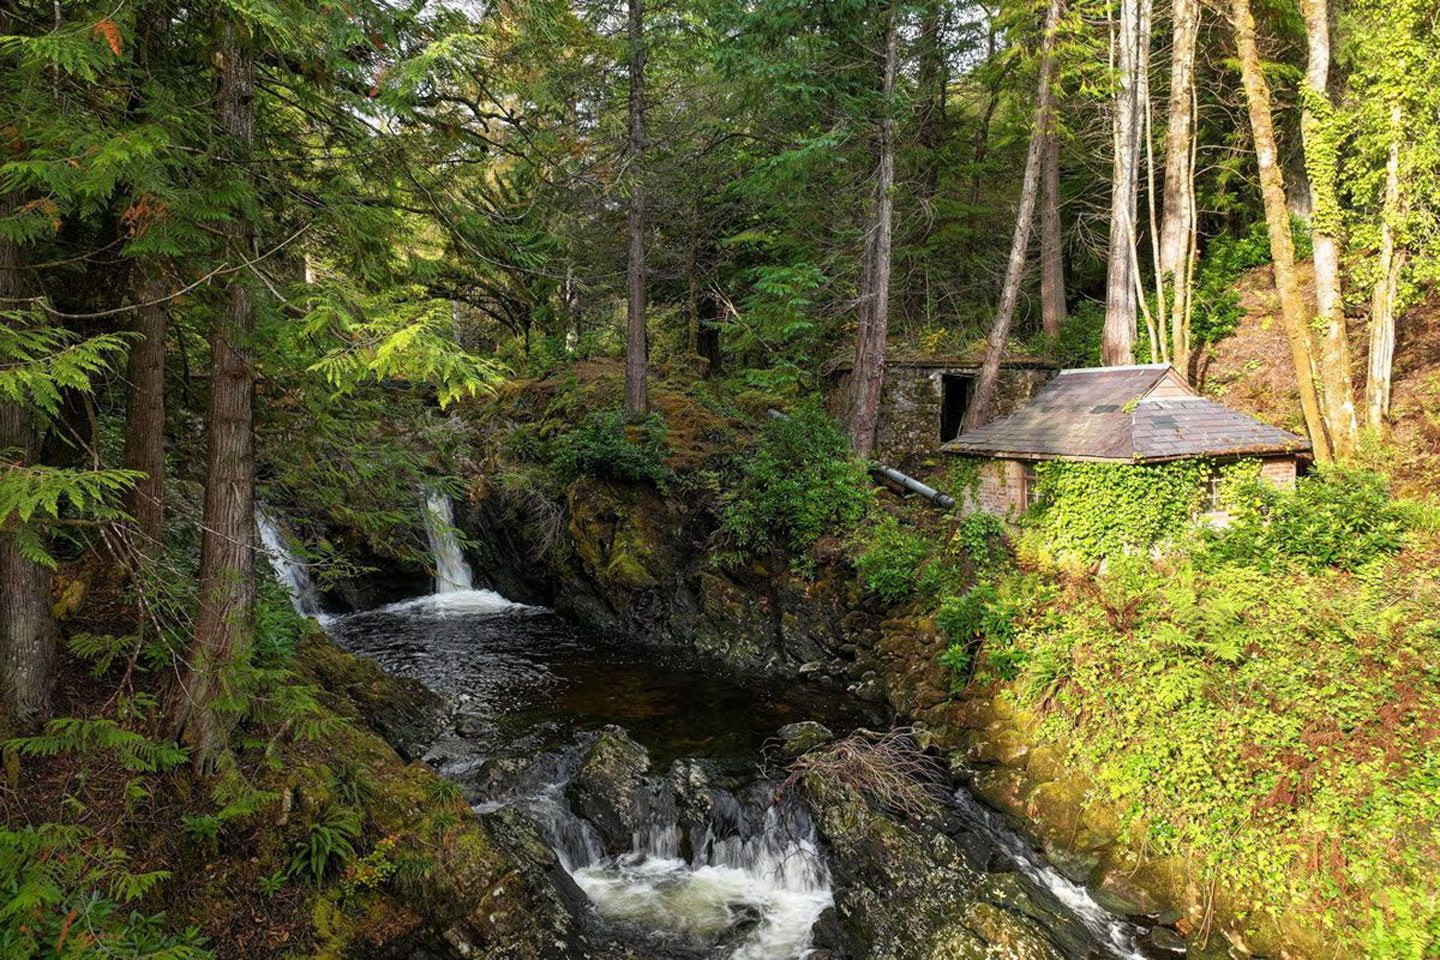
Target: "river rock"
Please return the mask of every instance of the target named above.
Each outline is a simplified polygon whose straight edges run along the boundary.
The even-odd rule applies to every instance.
[[[989,876],[977,869],[950,834],[953,829],[941,804],[924,821],[880,811],[853,787],[835,780],[812,776],[805,780],[806,793],[812,798],[818,828],[831,849],[836,884],[834,921],[826,924],[822,944],[836,956],[886,960],[978,960],[992,956],[1012,956],[1019,960],[1058,960],[1059,956],[1038,925],[1027,917],[987,902],[985,891]]]
[[[1186,956],[1188,949],[1187,941],[1174,930],[1163,926],[1156,926],[1148,932],[1141,943],[1141,948],[1146,957],[1156,960],[1175,960]]]
[[[1116,914],[1134,916],[1156,916],[1164,909],[1164,903],[1159,896],[1138,879],[1133,867],[1128,873],[1122,866],[1106,861],[1102,863],[1092,875],[1088,890],[1095,902],[1108,911]]]
[[[967,926],[992,948],[994,953],[1012,960],[1063,960],[1062,955],[1049,940],[1043,929],[1033,920],[989,902],[976,902],[966,912]]]
[[[622,728],[613,725],[601,728],[579,768],[566,788],[566,794],[575,812],[592,824],[600,835],[609,854],[616,855],[629,850],[634,836],[640,826],[639,819],[649,792],[646,776],[651,763],[646,749],[632,740]]]
[[[781,750],[787,757],[796,757],[832,740],[835,735],[829,728],[816,721],[802,721],[781,726],[777,732],[782,741]]]

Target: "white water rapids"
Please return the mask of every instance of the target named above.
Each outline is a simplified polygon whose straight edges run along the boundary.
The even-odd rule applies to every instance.
[[[682,855],[679,825],[672,810],[650,810],[648,825],[634,833],[630,852],[609,858],[595,829],[572,812],[564,797],[564,783],[549,783],[534,796],[518,801],[540,825],[563,865],[603,918],[700,947],[730,938],[729,960],[798,960],[809,950],[815,921],[834,902],[830,873],[808,817],[797,806],[772,804],[760,815],[723,791],[689,860]],[[751,830],[744,825],[750,818],[759,821]]]

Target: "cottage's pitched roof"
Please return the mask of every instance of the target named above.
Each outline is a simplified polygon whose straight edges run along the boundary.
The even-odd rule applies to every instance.
[[[1057,458],[1135,462],[1159,461],[1204,456],[1229,456],[1309,452],[1309,441],[1195,394],[1185,381],[1167,363],[1135,366],[1065,370],[1048,383],[1023,408],[945,443],[941,449],[952,453],[1032,459]]]

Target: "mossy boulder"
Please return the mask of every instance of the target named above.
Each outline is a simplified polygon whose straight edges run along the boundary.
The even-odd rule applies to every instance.
[[[645,748],[634,741],[619,726],[606,726],[597,734],[580,767],[566,788],[566,794],[575,812],[595,826],[610,854],[620,854],[630,849],[634,833],[640,828],[639,819],[649,791],[646,776],[650,766],[650,758]]]
[[[373,661],[347,653],[334,644],[323,631],[316,627],[300,641],[295,660],[298,670],[321,689],[324,704],[342,716],[358,719],[381,736],[406,760],[417,759],[442,733],[447,722],[448,706],[444,699],[417,680],[390,676]]]

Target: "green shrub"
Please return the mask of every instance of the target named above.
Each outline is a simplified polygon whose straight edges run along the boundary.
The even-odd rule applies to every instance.
[[[950,645],[942,656],[943,663],[964,676],[971,663],[971,652],[978,644],[984,649],[986,663],[1004,679],[1013,679],[1025,662],[1028,654],[1015,646],[1020,625],[1035,607],[1047,599],[1048,591],[1034,574],[1016,574],[995,580],[982,580],[964,594],[945,598],[936,616],[936,623]]]
[[[817,406],[806,406],[787,419],[767,419],[761,426],[753,453],[742,461],[740,480],[725,497],[721,526],[743,553],[779,547],[802,554],[824,533],[846,534],[863,516],[872,496],[865,466],[853,457],[846,435]]]
[[[1298,480],[1293,490],[1281,490],[1255,480],[1239,491],[1230,526],[1209,536],[1213,553],[1224,560],[1252,564],[1265,569],[1292,563],[1313,570],[1329,566],[1352,571],[1380,556],[1397,552],[1403,543],[1409,508],[1390,499],[1386,478],[1372,471],[1328,465]]]
[[[867,590],[886,603],[896,603],[914,594],[921,583],[920,573],[929,553],[929,546],[919,533],[902,527],[894,517],[888,515],[868,531],[863,541],[863,549],[856,560],[856,567]]]
[[[664,461],[667,451],[667,427],[662,417],[654,413],[635,423],[627,423],[622,411],[592,412],[574,429],[557,438],[554,466],[567,478],[586,476],[624,482],[647,482],[663,487],[672,475]]]
[[[977,568],[985,569],[1005,557],[1005,528],[1001,520],[993,515],[982,511],[970,514],[960,524],[955,535],[955,542],[965,551]]]

